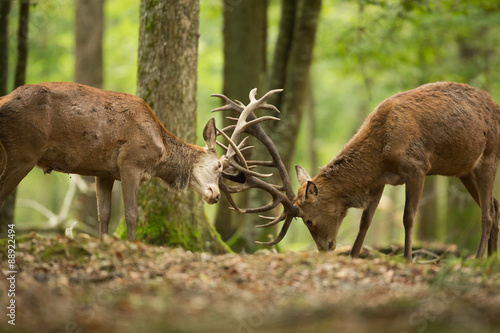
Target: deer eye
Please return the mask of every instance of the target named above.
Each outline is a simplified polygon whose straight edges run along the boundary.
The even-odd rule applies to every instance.
[[[306,220],[306,224],[310,227],[312,227],[313,223],[311,220]]]
[[[218,168],[220,169],[222,166],[221,162],[218,162]]]

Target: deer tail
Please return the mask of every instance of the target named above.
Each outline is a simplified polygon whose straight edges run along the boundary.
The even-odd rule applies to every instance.
[[[7,164],[7,154],[5,148],[0,140],[0,179],[2,178],[6,170]]]

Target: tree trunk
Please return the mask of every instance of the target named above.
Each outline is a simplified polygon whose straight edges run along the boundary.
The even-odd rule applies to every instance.
[[[142,0],[140,8],[140,24],[138,66],[138,83],[137,94],[146,100],[158,117],[173,134],[190,143],[195,143],[196,115],[196,93],[199,1],[186,1],[176,0],[168,1]],[[215,253],[224,253],[228,250],[206,217],[200,196],[190,190],[180,193],[170,192],[160,181],[150,181],[141,186],[138,197],[140,211],[136,233],[137,239],[156,244],[167,244],[171,246],[180,246],[191,251],[209,251]]]
[[[309,77],[309,71],[311,64],[316,32],[321,4],[321,0],[309,0],[311,1],[300,0],[297,4],[294,22],[293,37],[292,36],[288,57],[279,60],[275,60],[272,71],[273,75],[285,77],[281,87],[272,85],[275,80],[272,76],[270,79],[271,89],[280,88],[284,88],[284,92],[280,94],[282,102],[275,104],[281,111],[280,117],[281,121],[268,123],[272,128],[271,135],[279,150],[283,161],[289,170],[295,150],[295,144],[304,109],[307,104]],[[280,29],[277,45],[277,51],[282,44],[287,44],[290,38],[289,34],[290,30],[285,31],[281,29],[284,25]],[[283,1],[284,7],[288,1]],[[275,56],[280,56],[280,50]],[[279,73],[280,68],[285,72]],[[281,61],[286,61],[285,65]]]
[[[426,177],[421,201],[418,210],[417,235],[419,240],[432,241],[438,239],[439,228],[438,213],[438,183],[436,177]]]
[[[75,0],[75,81],[84,84],[99,88],[102,88],[103,78],[103,57],[102,46],[104,18],[104,0]]]
[[[426,177],[421,200],[418,210],[416,226],[418,239],[426,241],[433,241],[439,238],[439,230],[440,230],[438,218],[438,186],[437,177]],[[429,77],[430,67],[425,55],[426,47],[429,47],[429,45],[420,44],[418,51],[419,66],[421,70],[418,79],[417,85],[421,85],[427,83],[428,77]]]
[[[308,98],[313,96],[308,94],[309,76],[309,71],[312,61],[312,57],[321,4],[321,0],[295,0],[282,2],[282,14],[279,33],[276,46],[275,53],[269,79],[269,89],[285,88],[283,92],[268,101],[275,105],[281,112],[278,116],[282,120],[263,123],[263,127],[275,143],[285,166],[290,172],[300,125],[304,109],[307,109]],[[252,196],[252,206],[262,206],[267,198],[255,192]],[[257,159],[266,159],[267,153],[259,149]],[[268,230],[264,230],[261,239],[267,241]],[[275,183],[280,182],[274,178]],[[258,223],[254,220],[253,224]]]
[[[17,60],[14,77],[14,89],[25,84],[28,50],[28,37],[29,15],[29,8],[30,4],[29,0],[22,0],[20,4],[17,40]],[[0,226],[1,226],[5,226],[14,222],[14,215],[17,189],[15,189],[6,199],[0,209]],[[6,91],[1,93],[2,96],[8,92]],[[7,85],[1,88],[7,90]],[[8,47],[4,51],[8,54]],[[5,33],[7,33],[7,29],[5,27]],[[8,71],[8,65],[7,67],[6,74]],[[10,6],[10,2],[9,4],[6,6]],[[2,22],[4,19],[2,16]],[[3,31],[4,27],[1,28]],[[0,229],[5,229],[1,227]]]
[[[11,4],[11,0],[0,1],[0,96],[5,96],[8,92],[8,56],[9,52],[8,25],[8,20]],[[10,194],[0,208],[0,237],[5,237],[7,234],[7,225],[12,223],[13,219],[13,211],[15,203],[15,195],[14,192],[11,196]]]
[[[102,49],[103,39],[104,11],[104,0],[75,0],[75,68],[74,81],[80,83],[98,88],[102,88],[103,80],[103,53]],[[77,219],[83,222],[93,228],[96,235],[99,235],[99,228],[97,212],[97,203],[95,194],[91,193],[87,193],[77,190],[76,197],[78,203],[77,212]],[[94,177],[84,176],[83,178],[87,183],[91,184],[95,183]],[[90,185],[91,188],[96,185]]]
[[[267,7],[267,0],[248,0],[235,5],[224,1],[224,28],[223,32],[224,42],[224,79],[223,94],[232,99],[237,99],[246,103],[250,90],[258,87],[258,92],[263,93],[266,74]],[[224,195],[219,203],[215,223],[216,228],[223,240],[229,239],[237,229],[244,226],[244,215],[229,210],[230,204]],[[240,206],[247,206],[248,192],[235,197]],[[244,245],[239,242],[230,246],[238,253]],[[222,128],[233,123],[224,117]],[[235,111],[232,115],[224,112],[224,116],[237,116]]]
[[[463,185],[457,178],[450,178],[448,184],[448,194],[446,228],[446,241],[458,244],[462,248],[467,248],[472,254],[476,250],[480,236],[481,216],[480,209]],[[465,36],[458,36],[456,40],[460,59],[465,66],[463,74],[464,82],[470,82],[476,77],[477,73],[483,72],[481,66],[487,62],[490,47],[481,48],[476,45],[475,41],[480,40],[484,31],[478,29]],[[480,87],[487,90],[489,87]]]

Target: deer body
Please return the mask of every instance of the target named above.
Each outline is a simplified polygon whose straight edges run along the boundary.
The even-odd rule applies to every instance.
[[[20,87],[0,100],[0,206],[10,193],[35,165],[49,173],[53,170],[66,173],[95,176],[101,233],[107,233],[110,215],[111,190],[115,180],[121,180],[128,240],[134,240],[137,215],[137,192],[140,182],[156,177],[163,179],[169,187],[177,191],[190,187],[201,194],[207,203],[216,203],[219,198],[218,182],[222,169],[215,148],[216,129],[212,118],[204,129],[205,148],[185,143],[166,130],[143,100],[133,95],[102,90],[74,83],[53,82]]]
[[[440,175],[458,177],[482,210],[482,232],[476,256],[482,258],[487,242],[489,255],[497,250],[498,234],[498,201],[491,195],[500,153],[500,107],[482,90],[458,83],[442,82],[424,85],[409,91],[397,94],[383,101],[366,120],[360,129],[339,154],[312,179],[301,167],[296,167],[301,186],[294,202],[320,250],[335,250],[337,233],[348,208],[353,207],[363,209],[359,232],[350,255],[357,257],[385,185],[406,185],[406,200],[403,221],[405,229],[405,257],[411,261],[411,238],[414,219],[422,192],[425,176],[430,175]]]

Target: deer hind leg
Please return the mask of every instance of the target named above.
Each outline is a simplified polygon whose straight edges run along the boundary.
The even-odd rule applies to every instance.
[[[481,210],[481,236],[476,255],[476,258],[483,258],[487,243],[492,245],[487,246],[493,250],[497,245],[493,246],[493,242],[496,242],[498,237],[498,225],[495,221],[496,229],[493,222],[497,215],[495,204],[495,200],[492,196],[493,185],[496,172],[496,163],[488,163],[488,160],[483,160],[478,167],[474,170],[474,174],[477,186],[478,199]],[[489,236],[493,237],[491,241]]]
[[[414,174],[410,180],[406,182],[406,196],[404,212],[403,218],[403,222],[405,230],[405,242],[404,255],[408,263],[412,261],[412,233],[414,220],[422,194],[424,185],[425,174]]]
[[[129,168],[120,171],[122,186],[122,191],[124,206],[126,227],[127,229],[127,240],[131,241],[135,241],[135,230],[137,219],[137,200],[138,188],[142,174],[143,173],[134,168]]]
[[[97,202],[98,214],[99,226],[100,224],[99,233],[100,238],[103,234],[108,234],[108,229],[109,223],[111,216],[111,198],[114,179],[108,178],[99,177],[95,177]]]
[[[498,242],[498,236],[499,230],[498,223],[500,215],[499,204],[497,200],[492,194],[490,204],[490,215],[492,219],[492,224],[490,234],[488,241],[488,255],[493,255],[493,253],[497,252]],[[470,173],[459,178],[460,179],[476,203],[480,206],[479,195],[477,183],[473,174]]]
[[[499,205],[497,199],[492,196],[492,201],[491,208],[492,219],[493,219],[491,228],[490,235],[488,242],[488,255],[491,256],[497,252],[498,250],[498,246],[499,224],[499,216],[500,218]]]
[[[377,190],[367,208],[363,212],[360,223],[360,228],[354,244],[350,253],[351,257],[356,258],[358,257],[363,243],[368,229],[371,223],[373,216],[378,205],[383,192],[384,186]]]

